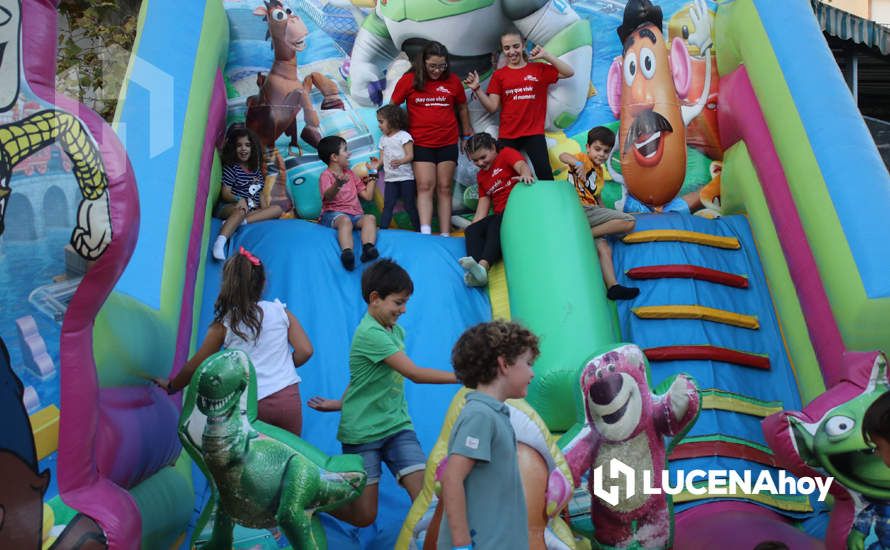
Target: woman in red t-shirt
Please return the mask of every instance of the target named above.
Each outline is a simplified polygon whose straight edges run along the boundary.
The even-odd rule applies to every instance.
[[[503,213],[506,207],[508,198],[518,180],[530,185],[535,181],[527,164],[519,152],[511,147],[498,148],[498,144],[492,136],[486,133],[480,133],[471,137],[466,143],[466,151],[469,157],[479,169],[477,176],[478,186],[478,204],[472,223],[465,230],[465,244],[468,257],[460,258],[459,262],[466,272],[464,278],[467,286],[485,286],[488,281],[487,273],[491,266],[501,258],[500,229]],[[495,212],[489,215],[490,207]]]
[[[451,223],[452,182],[457,162],[459,133],[458,118],[462,129],[459,136],[468,137],[473,134],[466,102],[466,95],[460,79],[448,71],[448,50],[440,43],[434,41],[427,43],[414,61],[412,70],[403,75],[396,85],[391,98],[391,103],[398,105],[406,101],[409,120],[409,130],[414,142],[414,153],[413,166],[418,193],[417,204],[422,233],[431,234],[433,190],[437,189],[439,223],[441,234],[446,236],[450,233]]]
[[[574,71],[570,65],[538,46],[533,47],[530,57],[525,54],[525,41],[518,32],[511,31],[501,36],[501,50],[508,63],[493,73],[486,92],[481,90],[479,76],[475,71],[470,73],[464,82],[473,92],[485,108],[492,113],[500,108],[499,144],[523,151],[528,155],[538,179],[553,180],[544,132],[547,104],[547,88],[559,79],[573,77]],[[540,58],[547,63],[529,63]]]

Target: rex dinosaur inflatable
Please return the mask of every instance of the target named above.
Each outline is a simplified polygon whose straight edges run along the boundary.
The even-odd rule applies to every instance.
[[[227,549],[232,547],[234,522],[253,528],[271,528],[278,525],[294,549],[326,549],[326,537],[316,513],[335,509],[358,497],[367,482],[361,458],[355,455],[329,457],[296,436],[256,420],[256,384],[254,370],[246,354],[238,350],[224,350],[210,357],[200,366],[193,377],[180,421],[179,432],[183,444],[211,481],[212,495],[195,531],[199,534],[211,511],[215,511],[212,534],[204,549]]]

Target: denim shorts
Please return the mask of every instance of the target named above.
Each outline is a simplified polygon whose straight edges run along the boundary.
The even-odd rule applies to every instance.
[[[363,218],[364,214],[355,215],[342,212],[332,211],[327,211],[322,213],[320,220],[320,225],[327,227],[333,227],[333,224],[336,219],[341,216],[347,216],[352,221],[353,227]]]
[[[382,472],[380,464],[382,460],[398,481],[404,476],[417,471],[424,471],[426,459],[421,448],[415,432],[411,430],[403,430],[385,438],[361,444],[342,444],[343,454],[357,454],[362,456],[367,477],[367,485],[378,483]]]

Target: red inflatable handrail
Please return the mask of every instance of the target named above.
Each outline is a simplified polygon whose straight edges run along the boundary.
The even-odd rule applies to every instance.
[[[643,351],[649,361],[698,360],[711,360],[767,370],[771,367],[768,356],[709,345],[680,345],[649,348]]]
[[[747,277],[726,272],[703,267],[685,264],[667,264],[632,268],[626,272],[627,276],[633,279],[685,278],[701,280],[738,288],[748,288],[749,284]]]

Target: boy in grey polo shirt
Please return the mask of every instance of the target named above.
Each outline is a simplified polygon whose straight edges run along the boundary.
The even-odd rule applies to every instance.
[[[452,352],[452,361],[457,379],[466,386],[477,390],[469,393],[449,437],[447,462],[442,478],[442,496],[445,512],[445,520],[439,532],[438,550],[454,550],[525,549],[529,548],[525,499],[518,466],[516,437],[510,422],[506,399],[524,397],[533,377],[532,364],[539,354],[538,339],[533,333],[513,322],[495,321],[477,325],[467,330],[459,339]]]

